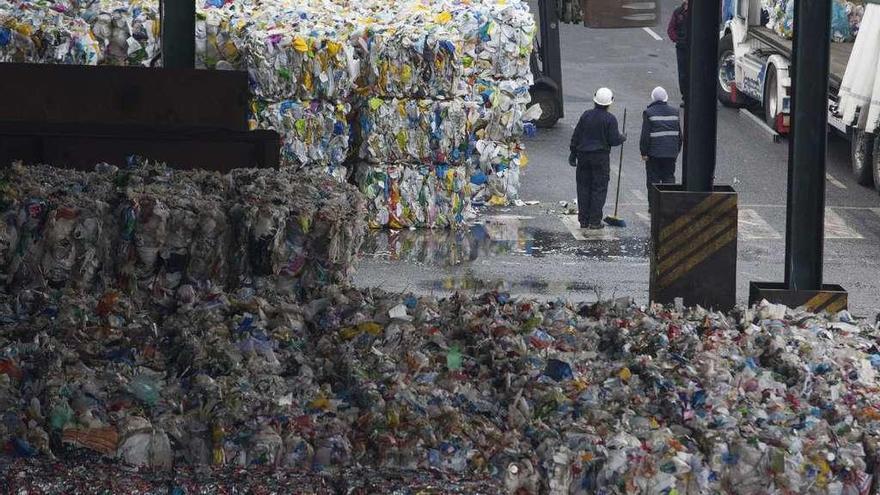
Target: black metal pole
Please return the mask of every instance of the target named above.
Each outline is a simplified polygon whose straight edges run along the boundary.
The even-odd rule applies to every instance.
[[[698,192],[712,192],[716,161],[718,57],[720,2],[713,0],[691,0],[689,4],[690,15],[689,34],[689,86],[685,107],[685,140],[686,144],[684,162],[683,183],[687,191]]]
[[[162,44],[163,66],[169,68],[195,68],[195,0],[162,0]]]
[[[561,47],[557,6],[557,0],[540,0],[539,5],[540,30],[543,72],[558,85],[557,102],[560,113],[560,117],[564,116],[564,106],[561,55]]]
[[[794,14],[794,28],[792,93],[791,112],[793,116],[791,130],[789,161],[785,281],[788,288],[794,290],[821,290],[823,282],[824,226],[828,94],[830,55],[830,39],[831,1],[796,0]]]

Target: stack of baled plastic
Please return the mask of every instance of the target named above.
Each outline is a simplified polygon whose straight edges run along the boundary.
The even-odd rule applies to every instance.
[[[464,2],[398,2],[392,10],[377,1],[369,4],[374,24],[365,24],[356,34],[358,53],[362,57],[361,100],[356,128],[360,143],[358,171],[354,180],[371,202],[370,225],[394,228],[456,226],[470,217],[471,202],[503,204],[517,196],[520,166],[525,162],[520,143],[531,78],[529,63],[535,23],[525,3]],[[460,176],[468,177],[459,189],[456,185]],[[447,185],[438,190],[433,184]]]
[[[42,1],[30,0],[8,0],[0,3],[0,62],[94,65],[102,64],[115,65],[150,66],[158,58],[160,43],[159,2],[155,0]]]
[[[430,227],[462,224],[470,215],[472,203],[501,205],[517,197],[520,169],[526,162],[521,142],[531,77],[529,61],[535,30],[534,20],[524,0],[443,0],[438,2],[374,0],[312,0],[301,2],[282,0],[209,0],[198,4],[196,35],[197,67],[248,70],[253,98],[250,127],[277,130],[282,136],[282,162],[296,169],[325,172],[341,181],[351,176],[347,161],[358,158],[357,186],[370,196],[371,224],[395,227]],[[159,58],[158,2],[154,0],[102,0],[95,2],[17,1],[0,4],[0,60],[85,64],[150,65]],[[400,186],[391,179],[380,185],[374,180],[397,177],[399,169],[410,169],[408,183],[435,191],[404,207],[419,211],[397,213],[392,191]]]
[[[268,1],[256,3],[235,2],[218,9],[205,9],[205,55],[199,58],[207,65],[221,66],[220,61],[226,60],[228,66],[242,65],[249,72],[253,99],[252,128],[275,129],[282,136],[282,159],[284,164],[298,169],[321,170],[343,181],[349,174],[343,165],[349,154],[349,114],[351,110],[349,102],[359,70],[353,47],[347,42],[350,29],[344,17],[333,14],[330,5]]]
[[[359,162],[354,180],[370,201],[370,224],[377,227],[436,227],[462,224],[470,215],[470,202],[503,204],[517,195],[520,167],[526,162],[520,141],[531,78],[529,60],[536,26],[525,2],[418,2],[316,0],[294,4],[279,0],[237,0],[230,2],[208,2],[197,30],[199,65],[209,68],[240,68],[249,70],[255,99],[252,126],[277,129],[284,138],[283,156],[295,166],[326,169],[340,177],[349,171],[339,166],[348,154],[350,124]],[[397,204],[398,190],[430,190],[430,194],[410,195],[415,203]]]
[[[163,304],[175,297],[184,286],[196,291],[227,290],[270,285],[292,292],[322,284],[346,282],[366,229],[364,200],[352,186],[342,184],[323,174],[295,173],[290,170],[239,169],[226,176],[206,171],[176,171],[159,164],[138,164],[121,170],[105,164],[93,172],[86,173],[41,166],[15,166],[4,172],[0,207],[4,221],[0,227],[0,268],[3,290],[11,292],[26,289],[75,289],[96,292],[112,289],[128,293],[136,300]]]

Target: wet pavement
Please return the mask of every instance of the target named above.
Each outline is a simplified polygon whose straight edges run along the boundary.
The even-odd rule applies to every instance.
[[[500,289],[524,296],[594,300],[598,297],[630,296],[643,303],[648,303],[650,217],[647,212],[644,163],[640,160],[637,143],[641,112],[656,84],[668,88],[673,104],[679,104],[674,48],[668,40],[659,41],[643,30],[595,30],[565,25],[561,27],[566,114],[555,127],[526,140],[530,164],[521,174],[520,198],[530,206],[482,209],[476,225],[462,232],[372,232],[364,246],[354,282],[359,286],[430,293]],[[746,303],[750,281],[783,281],[784,273],[788,144],[771,142],[760,129],[747,123],[735,110],[719,107],[717,184],[732,184],[739,194],[740,216],[737,290],[739,303]],[[847,141],[832,135],[829,140],[825,259],[825,282],[844,285],[850,292],[851,309],[858,315],[873,316],[880,310],[880,198],[873,189],[857,185],[850,171]],[[580,114],[590,106],[593,91],[600,86],[609,86],[616,92],[613,110],[620,119],[627,108],[629,141],[624,148],[620,214],[628,223],[625,229],[608,228],[597,234],[579,230],[573,216],[574,173],[567,163],[569,137]],[[605,214],[613,213],[618,157],[616,149],[612,156],[612,174]],[[665,24],[677,1],[661,1],[664,16],[653,32],[663,37]]]

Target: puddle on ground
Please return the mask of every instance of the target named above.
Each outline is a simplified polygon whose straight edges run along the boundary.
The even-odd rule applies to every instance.
[[[553,231],[524,225],[529,217],[505,216],[486,217],[482,222],[465,229],[451,230],[379,230],[369,232],[361,249],[361,256],[387,261],[439,266],[455,266],[487,258],[502,256],[520,256],[538,258],[556,255],[575,257],[599,261],[646,258],[648,254],[648,240],[644,238],[623,238],[611,240],[576,241],[568,231]]]
[[[450,276],[421,283],[419,287],[424,290],[441,291],[466,291],[485,292],[489,291],[508,292],[520,292],[524,291],[535,294],[560,294],[574,292],[588,292],[596,290],[596,286],[580,282],[566,281],[548,281],[535,278],[528,278],[514,281],[503,279],[497,279],[489,280],[477,278],[471,275],[463,276]]]

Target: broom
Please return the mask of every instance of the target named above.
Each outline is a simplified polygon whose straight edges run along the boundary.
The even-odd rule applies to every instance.
[[[622,176],[623,152],[623,145],[621,145],[620,150],[619,168],[618,175],[616,196],[614,214],[605,218],[604,222],[610,226],[623,228],[626,227],[626,221],[618,216],[619,203],[620,195],[620,191]],[[624,135],[626,132],[627,111],[624,107],[623,126],[622,124]]]

